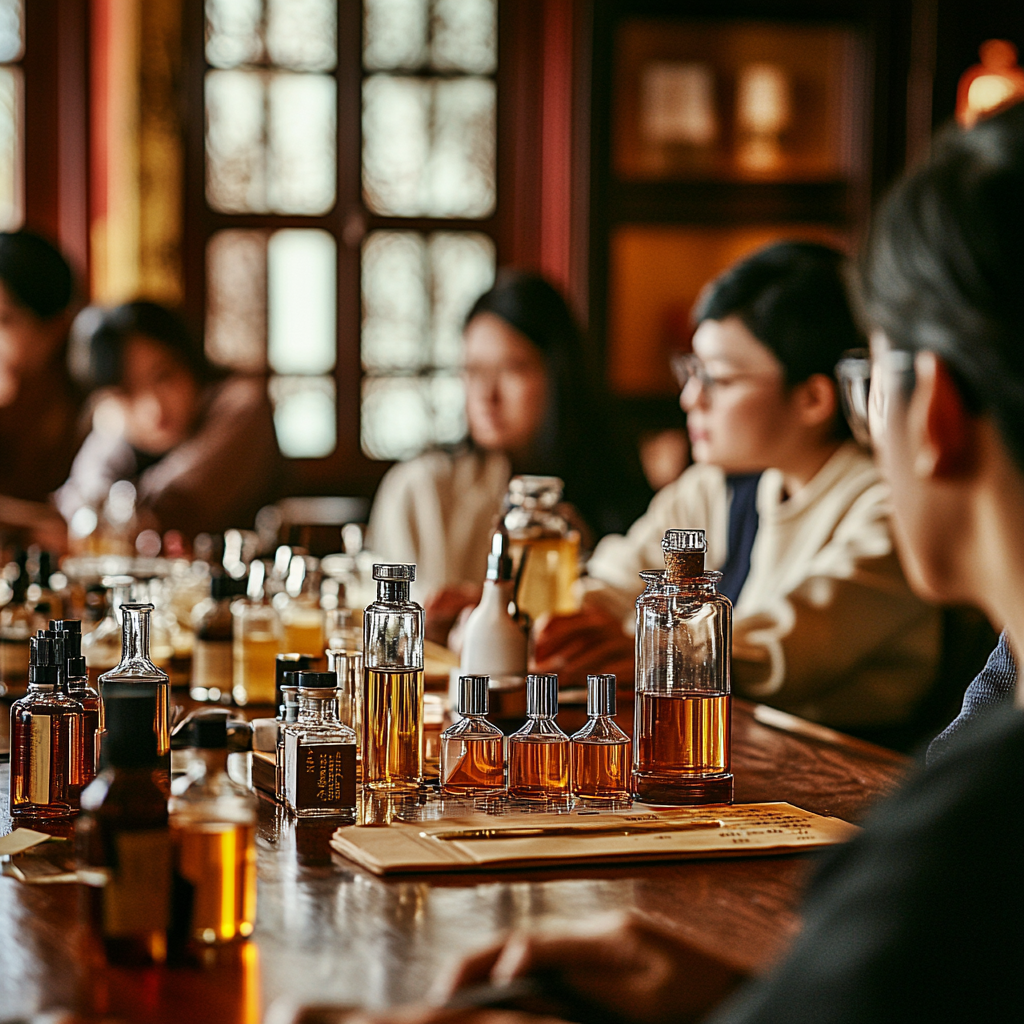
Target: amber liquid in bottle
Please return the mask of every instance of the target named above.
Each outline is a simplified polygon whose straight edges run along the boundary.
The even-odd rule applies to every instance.
[[[630,761],[630,745],[627,741],[612,743],[572,743],[572,791],[575,796],[592,799],[625,799],[629,795]]]
[[[254,929],[256,901],[255,825],[226,822],[171,822],[171,834],[178,874],[192,885],[191,938],[203,944],[224,943],[249,936]]]
[[[498,737],[491,739],[470,739],[462,740],[441,738],[440,775],[443,790],[448,793],[470,795],[502,791],[505,785],[504,774],[503,741]]]
[[[82,709],[77,703],[61,692],[39,693],[30,692],[29,696],[15,703],[11,709],[11,777],[10,810],[12,817],[47,819],[68,817],[73,813],[81,787],[79,776],[82,754]]]
[[[684,785],[694,802],[717,802],[731,798],[732,778],[729,772],[730,716],[730,696],[721,694],[705,695],[698,692],[664,693],[637,692],[637,703],[635,741],[637,754],[633,788],[639,799],[657,802],[663,795],[662,786],[668,787],[671,795]],[[726,781],[718,780],[715,776],[726,776]]]
[[[83,706],[82,742],[80,746],[80,763],[78,775],[78,785],[84,787],[95,777],[98,769],[98,738],[102,730],[102,703],[98,692],[83,679],[69,681],[69,695]]]
[[[566,799],[569,794],[569,743],[567,738],[555,739],[512,736],[509,740],[509,795],[514,798],[531,800]]]
[[[423,772],[423,670],[366,669],[363,721],[364,737],[362,757],[364,783],[372,788],[393,789],[410,789],[419,787]]]

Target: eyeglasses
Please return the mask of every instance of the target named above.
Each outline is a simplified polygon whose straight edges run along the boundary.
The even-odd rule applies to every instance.
[[[914,354],[903,350],[887,350],[873,358],[866,348],[846,352],[835,369],[843,411],[856,441],[869,449],[872,445],[871,430],[872,421],[883,422],[893,390],[882,383],[886,373],[914,374]]]
[[[716,388],[725,387],[741,380],[770,379],[764,374],[738,372],[720,376],[710,374],[698,356],[692,353],[677,353],[670,358],[670,365],[681,392],[694,380],[699,383],[704,394],[709,397]]]

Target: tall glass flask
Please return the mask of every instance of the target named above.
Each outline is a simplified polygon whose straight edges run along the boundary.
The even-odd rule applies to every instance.
[[[410,600],[410,584],[415,580],[415,564],[374,564],[372,575],[378,586],[377,600],[364,610],[364,678],[362,762],[364,784],[375,789],[410,789],[420,786],[423,770],[423,648],[424,612],[421,606]]]
[[[110,686],[137,685],[152,689],[156,696],[153,730],[156,742],[156,764],[154,777],[165,793],[170,793],[170,734],[169,723],[170,681],[168,675],[154,665],[150,658],[150,616],[154,607],[150,604],[127,603],[121,606],[122,624],[122,659],[116,667],[100,676],[99,683],[100,693],[105,703]]]
[[[732,603],[716,590],[720,573],[703,571],[706,546],[704,530],[668,530],[662,542],[666,564],[665,573],[641,573],[648,585],[637,601],[636,656],[637,669],[632,789],[638,799],[654,803],[689,805],[732,802],[734,780],[730,770],[731,641]]]

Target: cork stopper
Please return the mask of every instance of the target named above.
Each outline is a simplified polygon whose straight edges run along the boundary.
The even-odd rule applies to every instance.
[[[686,580],[701,576],[704,572],[706,545],[705,530],[671,529],[666,531],[662,543],[668,582],[678,585]]]

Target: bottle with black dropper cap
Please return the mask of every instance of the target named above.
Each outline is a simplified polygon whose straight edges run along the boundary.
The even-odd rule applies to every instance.
[[[172,872],[172,856],[166,799],[154,776],[162,760],[153,726],[160,697],[157,685],[142,682],[120,683],[111,681],[104,688],[105,735],[101,753],[102,769],[81,795],[82,813],[75,823],[80,879],[84,881],[91,919],[104,944],[109,963],[134,967],[166,960]]]
[[[30,657],[27,694],[11,706],[11,746],[10,813],[15,818],[59,819],[69,817],[75,809],[74,774],[80,754],[82,706],[61,690],[63,663],[63,642],[44,635],[30,637]]]
[[[98,750],[99,738],[103,730],[103,707],[99,692],[89,682],[86,661],[82,654],[82,624],[79,619],[50,620],[49,631],[53,636],[64,636],[68,694],[80,703],[83,709],[82,751],[80,775],[80,785],[84,787],[94,778],[98,769]]]

